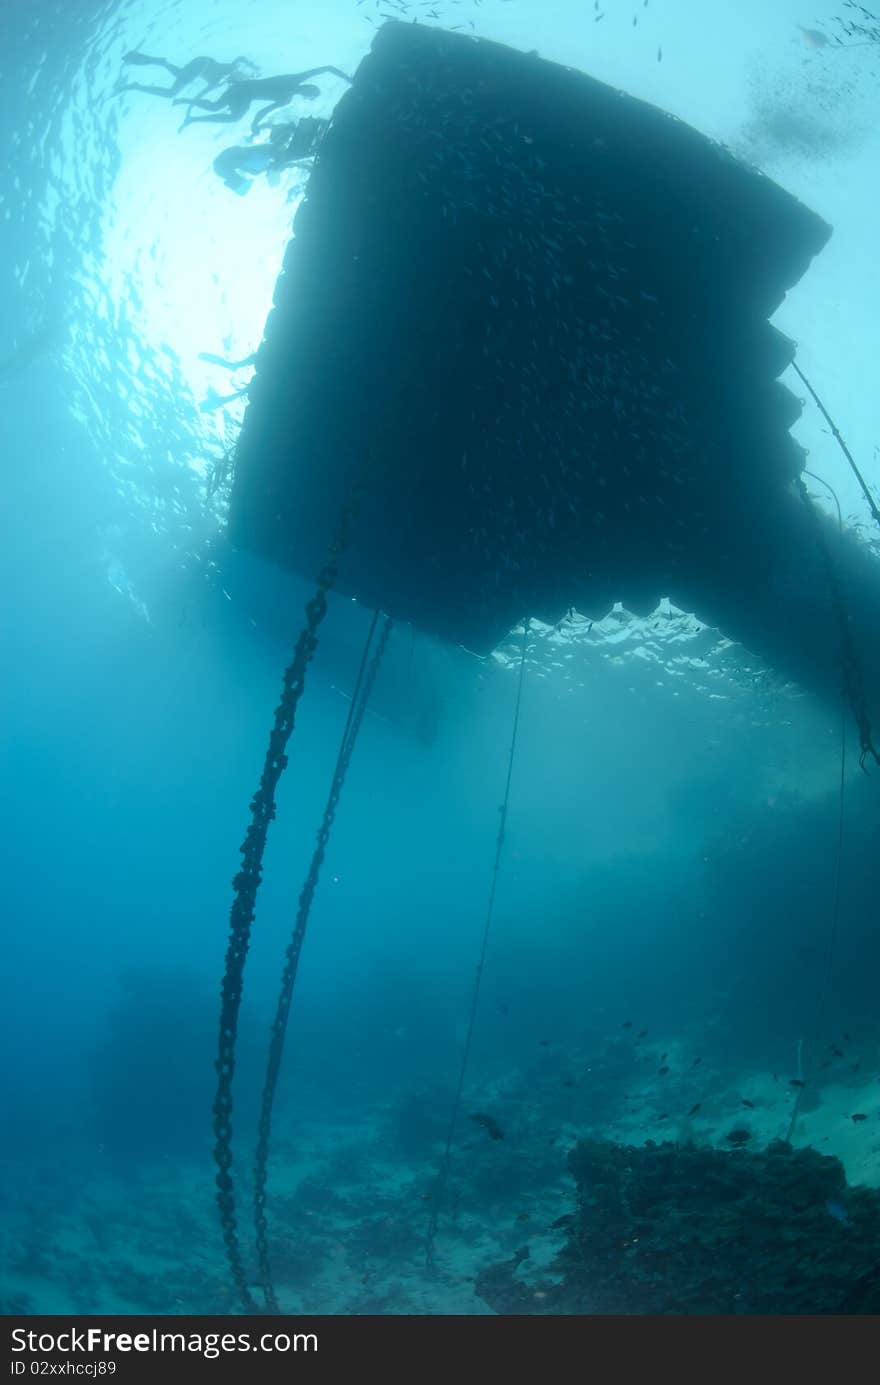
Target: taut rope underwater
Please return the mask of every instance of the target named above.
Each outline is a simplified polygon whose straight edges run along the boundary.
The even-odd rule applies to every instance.
[[[254,1205],[256,1240],[260,1281],[270,1312],[281,1313],[272,1282],[268,1250],[266,1207],[267,1166],[273,1107],[295,980],[311,908],[344,780],[373,686],[392,628],[392,618],[386,616],[378,643],[370,658],[371,647],[379,617],[378,610],[374,615],[366,641],[330,788],[309,869],[300,896],[294,929],[286,953],[275,1019],[273,1023],[262,1102],[254,1170]]]
[[[791,361],[792,367],[809,392],[830,428],[832,433],[858,482],[875,521],[880,528],[880,511],[870,492],[865,480],[840,432],[822,401],[806,376],[796,361]]]
[[[845,692],[858,727],[860,743],[860,768],[865,769],[865,761],[869,755],[880,765],[880,756],[874,744],[867,709],[861,670],[851,638],[845,602],[831,556],[802,476],[798,476],[795,483],[814,525],[815,536],[826,571],[827,580],[840,632],[842,665]],[[838,428],[815,389],[796,361],[792,361],[792,367],[808,390],[824,418],[858,482],[874,519],[880,528],[880,511],[869,490],[867,484]],[[829,483],[822,481],[832,493],[837,508],[838,524],[842,530],[842,514],[839,500]]]
[[[842,695],[841,702],[840,748],[840,764],[838,788],[838,807],[834,878],[831,909],[831,917],[825,965],[813,1023],[813,1036],[817,1039],[829,995],[839,925],[844,827],[846,762],[846,700]],[[800,1109],[802,1093],[805,1089],[803,1084],[796,1091],[785,1139],[791,1142]],[[809,1062],[798,1076],[805,1080],[809,1078]]]
[[[829,993],[839,924],[841,875],[844,838],[844,827],[847,741],[846,737],[847,715],[847,690],[842,686],[840,706],[840,762],[838,786],[838,804],[834,883],[832,896],[831,919],[825,965],[813,1023],[814,1041],[818,1036]],[[785,1138],[787,1142],[791,1143],[800,1109],[802,1094],[805,1089],[803,1085],[796,1089],[792,1110]],[[842,510],[835,490],[828,482],[812,473],[805,470],[804,474],[818,481],[828,489],[836,505],[839,532],[843,529]],[[799,1063],[798,1077],[803,1080],[808,1071],[808,1066],[802,1070]],[[799,1046],[799,1059],[802,1052],[802,1040]]]
[[[814,526],[814,533],[826,572],[826,576],[840,636],[843,687],[859,732],[860,748],[860,765],[863,769],[869,755],[880,765],[880,756],[873,742],[872,731],[868,714],[861,668],[851,636],[845,601],[831,555],[819,522],[817,513],[803,479],[799,475],[795,484]]]
[[[824,1014],[830,987],[839,921],[844,831],[846,756],[846,706],[849,694],[845,676],[841,694],[840,760],[835,867],[830,926],[826,961],[816,1008],[813,1029],[816,1039]],[[877,1261],[853,1283],[836,1310],[840,1315],[865,1312],[873,1290],[880,1278],[880,1261]],[[800,1109],[802,1093],[806,1089],[802,1086],[797,1090],[785,1138],[791,1143]],[[822,483],[831,493],[836,505],[839,530],[843,528],[842,513],[838,497],[831,484],[805,470],[804,474]],[[828,419],[834,433],[848,457],[848,452],[833,422]],[[798,370],[826,417],[827,413],[800,371]],[[810,504],[802,480],[800,486],[802,497]],[[865,755],[864,737],[860,726],[860,737],[862,741],[862,762]],[[833,569],[826,551],[825,557],[833,580]],[[804,1076],[808,1078],[808,1069],[804,1069]]]
[[[504,797],[499,809],[500,819],[496,843],[492,878],[469,1014],[458,1077],[443,1154],[433,1192],[426,1243],[426,1263],[430,1268],[434,1262],[434,1243],[438,1224],[440,1207],[447,1183],[452,1145],[460,1111],[462,1095],[477,1013],[490,929],[492,921],[505,836],[511,783],[521,704],[530,620],[526,619],[523,624],[523,635],[511,742],[509,752]]]
[[[844,827],[846,761],[846,707],[848,702],[859,730],[861,768],[869,754],[879,763],[880,758],[874,745],[865,702],[862,677],[850,636],[845,604],[831,557],[803,478],[799,477],[796,483],[800,495],[814,522],[816,539],[822,556],[834,608],[840,631],[842,679],[841,696],[840,759],[835,867],[827,957],[813,1025],[814,1037],[818,1036],[829,993],[839,921],[840,897]],[[859,483],[875,521],[880,525],[880,514],[857,465],[837,426],[810,382],[796,362],[791,364],[816,403]],[[843,531],[843,516],[838,496],[829,482],[809,471],[803,472],[827,488],[835,503],[839,532]],[[796,1093],[785,1139],[791,1142],[798,1116],[804,1087],[799,1087]]]

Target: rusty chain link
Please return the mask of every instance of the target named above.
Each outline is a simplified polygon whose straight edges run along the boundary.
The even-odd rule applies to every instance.
[[[249,1288],[238,1236],[232,1162],[232,1090],[235,1066],[235,1051],[244,972],[269,826],[276,814],[275,791],[289,760],[285,751],[294,727],[297,708],[304,689],[306,672],[318,645],[318,632],[327,610],[327,597],[336,582],[340,557],[348,543],[360,498],[355,490],[344,507],[337,532],[326,561],[319,574],[316,591],[306,607],[306,621],[297,642],[292,661],[284,674],[280,701],[276,709],[259,786],[250,803],[251,821],[241,848],[241,868],[232,881],[234,894],[230,915],[230,929],[221,994],[216,1093],[213,1107],[214,1155],[216,1166],[216,1195],[223,1237],[232,1274],[244,1310],[255,1314],[261,1311]]]
[[[272,1283],[269,1259],[266,1208],[267,1167],[273,1107],[295,980],[312,904],[345,777],[373,686],[392,628],[392,618],[386,616],[378,643],[367,667],[367,662],[378,619],[376,611],[365,645],[360,667],[328,797],[319,829],[315,848],[300,896],[294,928],[287,948],[275,1018],[272,1026],[269,1055],[261,1106],[258,1140],[254,1168],[254,1210],[259,1277],[269,1311],[281,1313]]]

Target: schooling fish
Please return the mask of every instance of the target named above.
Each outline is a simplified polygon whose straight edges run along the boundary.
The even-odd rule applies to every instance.
[[[504,1139],[504,1132],[496,1120],[491,1116],[484,1113],[475,1113],[470,1116],[471,1121],[479,1125],[486,1130],[492,1140],[500,1140]]]
[[[859,1112],[851,1114],[851,1120],[855,1123],[859,1123],[864,1121],[867,1119],[867,1115],[864,1113]]]
[[[688,1116],[691,1117],[698,1113],[701,1108],[702,1102],[696,1102],[692,1107],[688,1113]]]

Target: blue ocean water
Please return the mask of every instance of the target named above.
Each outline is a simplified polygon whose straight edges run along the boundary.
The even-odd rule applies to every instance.
[[[291,167],[236,196],[214,173],[213,159],[247,133],[247,122],[180,128],[182,109],[149,94],[115,91],[120,78],[165,82],[162,70],[125,69],[124,54],[246,56],[265,75],[331,65],[353,73],[389,13],[475,33],[570,64],[675,113],[766,172],[834,225],[833,239],[777,313],[874,485],[877,443],[871,376],[878,294],[870,190],[877,143],[875,48],[845,54],[814,36],[843,37],[850,11],[831,0],[807,20],[793,3],[718,3],[709,19],[695,0],[607,0],[601,11],[561,0],[438,0],[433,6],[327,3],[11,0],[0,15],[0,120],[6,153],[0,195],[4,327],[0,383],[6,430],[0,584],[3,595],[4,980],[0,1304],[5,1312],[237,1312],[214,1203],[211,1112],[218,1010],[232,886],[274,709],[313,585],[231,551],[224,533],[228,464],[247,401],[214,406],[249,380],[203,357],[242,361],[258,346],[308,166]],[[398,626],[365,718],[321,876],[298,979],[273,1125],[268,1203],[276,1287],[286,1310],[329,1313],[487,1313],[475,1285],[482,1270],[531,1248],[517,1278],[541,1312],[577,1200],[568,1151],[587,1135],[635,1146],[666,1139],[731,1152],[743,1127],[753,1151],[792,1134],[794,1144],[838,1157],[852,1186],[880,1186],[880,1044],[874,979],[878,948],[871,907],[877,783],[859,772],[850,728],[842,854],[839,858],[840,715],[668,601],[648,616],[601,610],[530,628],[504,849],[479,1001],[430,1270],[424,1252],[468,1025],[506,777],[521,643],[517,633],[487,660]],[[277,979],[346,719],[369,613],[333,595],[279,791],[245,981],[233,1121],[244,1245],[250,1258],[248,1182]],[[847,523],[868,533],[869,511],[819,413],[807,407],[795,430],[817,474],[836,489]],[[328,120],[345,84],[331,74],[296,112]],[[848,1234],[841,1197],[818,1191],[815,1216]]]

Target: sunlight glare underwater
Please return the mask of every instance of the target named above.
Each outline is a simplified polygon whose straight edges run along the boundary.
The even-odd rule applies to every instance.
[[[90,311],[76,315],[70,363],[91,406],[80,413],[91,427],[107,406],[108,356],[116,401],[124,402],[130,419],[153,420],[157,394],[176,415],[176,427],[189,433],[186,459],[176,447],[176,458],[201,476],[244,412],[244,400],[218,411],[200,407],[214,394],[229,395],[248,378],[199,359],[205,351],[236,361],[253,352],[259,344],[304,181],[304,170],[290,170],[275,187],[258,177],[245,196],[236,196],[219,180],[211,164],[221,150],[246,139],[248,123],[194,125],[179,133],[184,108],[145,93],[114,93],[119,76],[165,85],[172,79],[160,68],[126,69],[121,58],[133,45],[180,63],[203,51],[224,59],[248,48],[234,32],[221,42],[201,30],[198,8],[170,6],[165,16],[151,5],[149,38],[134,13],[113,12],[97,42],[98,54],[80,68],[63,122],[63,162],[55,198],[79,211],[83,255],[79,286]],[[125,428],[129,455],[117,458],[124,466],[138,463],[130,449],[147,450],[150,438]],[[120,443],[119,410],[107,427],[108,441]],[[194,27],[184,36],[180,20]]]

